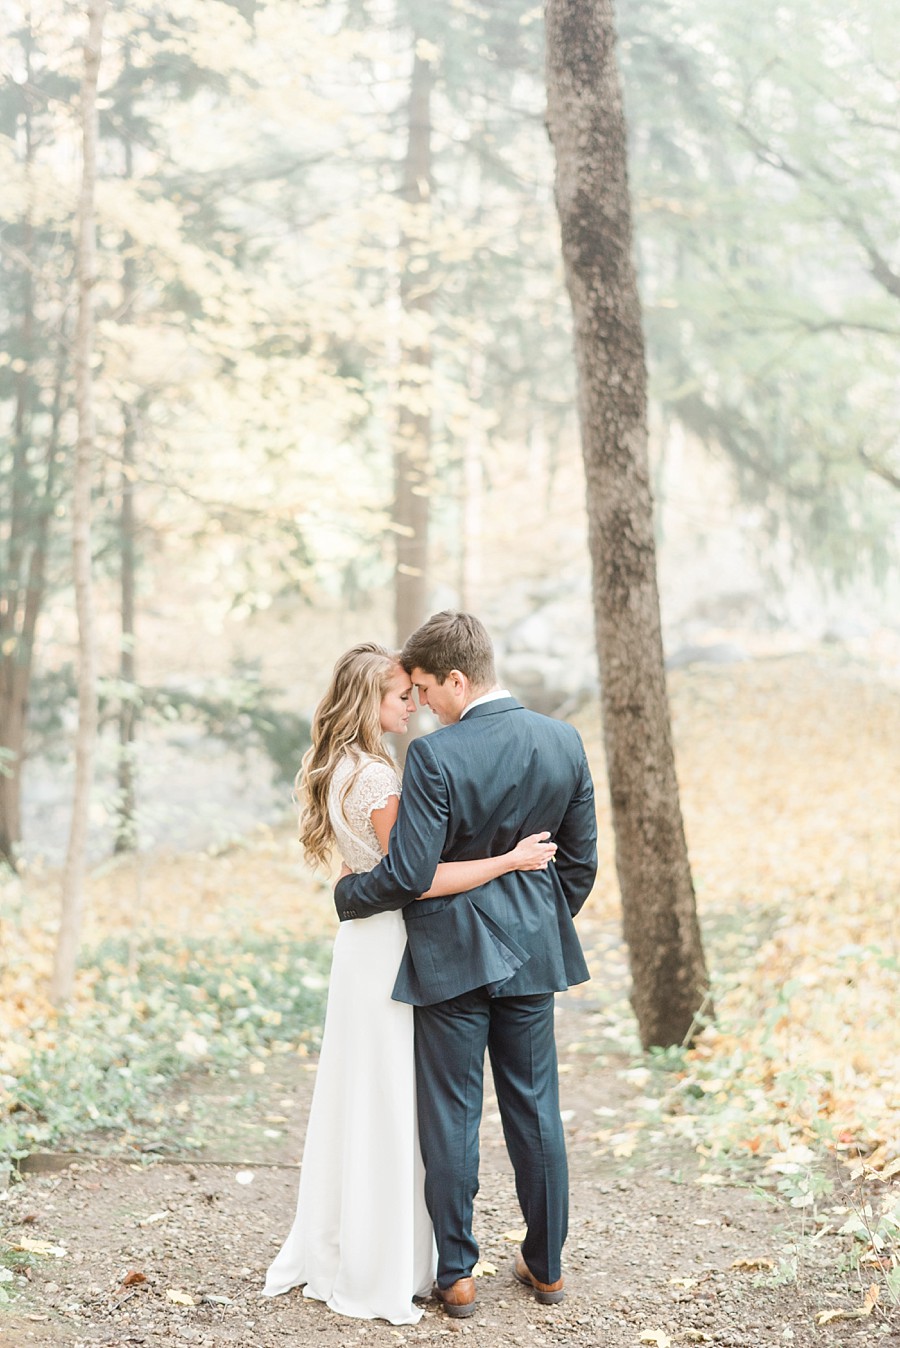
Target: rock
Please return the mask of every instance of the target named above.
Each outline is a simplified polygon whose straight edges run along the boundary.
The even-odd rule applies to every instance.
[[[750,657],[744,649],[734,643],[711,643],[707,645],[687,645],[679,648],[665,658],[666,669],[672,670],[703,663],[728,665],[747,661]]]
[[[497,641],[498,673],[502,682],[531,709],[547,714],[558,714],[561,708],[576,705],[597,691],[597,669],[592,617],[588,595],[575,593],[548,595],[546,601],[512,626],[499,633]]]
[[[839,619],[831,622],[823,633],[821,639],[824,644],[843,644],[855,640],[866,639],[871,636],[871,629],[858,622],[851,619]]]

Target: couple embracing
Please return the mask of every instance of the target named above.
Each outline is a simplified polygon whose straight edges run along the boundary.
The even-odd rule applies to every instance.
[[[583,746],[573,726],[528,711],[497,683],[490,637],[478,619],[467,613],[437,613],[410,637],[399,657],[371,643],[354,648],[341,658],[313,721],[312,744],[301,767],[301,841],[310,860],[321,861],[335,845],[345,864],[334,894],[339,918],[323,1040],[303,1159],[296,1220],[266,1278],[267,1296],[298,1287],[343,1315],[415,1324],[423,1310],[413,1299],[427,1297],[433,1291],[450,1316],[467,1316],[475,1310],[473,1206],[477,1189],[485,1049],[490,1059],[504,1133],[527,1231],[512,1272],[544,1304],[563,1299],[561,1252],[567,1229],[568,1179],[553,1023],[555,993],[590,977],[573,923],[592,886],[596,870],[596,826],[592,782]],[[402,784],[382,736],[404,732],[415,706],[413,689],[442,727],[409,745]]]

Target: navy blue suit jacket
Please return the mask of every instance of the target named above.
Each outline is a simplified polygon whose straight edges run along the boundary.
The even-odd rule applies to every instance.
[[[394,999],[415,1005],[431,1005],[483,986],[493,995],[518,996],[558,991],[590,977],[572,920],[589,894],[597,870],[596,821],[592,780],[580,735],[570,724],[533,713],[509,696],[473,707],[461,720],[409,744],[400,808],[387,857],[371,871],[338,881],[334,900],[340,920],[357,919],[388,910],[404,908],[408,942],[393,992]],[[548,829],[559,850],[546,871],[512,872],[464,894],[416,901],[431,885],[438,862],[476,859],[506,853],[524,836]]]

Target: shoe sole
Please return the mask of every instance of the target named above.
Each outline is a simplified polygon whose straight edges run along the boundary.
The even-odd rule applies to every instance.
[[[556,1291],[546,1292],[539,1290],[530,1279],[523,1277],[514,1266],[513,1270],[514,1276],[521,1284],[533,1292],[536,1300],[541,1304],[552,1305],[561,1303],[565,1296],[565,1289],[560,1289]]]
[[[464,1318],[474,1314],[477,1307],[477,1300],[467,1304],[455,1304],[449,1303],[438,1297],[439,1301],[447,1315],[452,1318]]]

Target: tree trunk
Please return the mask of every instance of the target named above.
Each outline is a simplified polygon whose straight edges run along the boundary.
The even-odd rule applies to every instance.
[[[22,837],[21,802],[22,768],[24,753],[29,672],[14,655],[4,655],[0,667],[0,723],[2,727],[2,745],[0,749],[0,859],[13,868],[17,863],[17,849]]]
[[[120,537],[121,555],[121,634],[119,675],[123,691],[119,707],[118,820],[114,849],[117,854],[135,850],[136,844],[134,745],[137,719],[135,642],[136,544],[136,529],[134,499],[135,485],[135,432],[133,411],[127,406],[124,410],[125,425],[122,443]]]
[[[34,464],[35,420],[40,404],[36,366],[43,355],[35,318],[40,302],[35,280],[40,273],[30,191],[22,224],[21,313],[21,367],[15,375],[15,407],[13,425],[10,515],[4,555],[0,560],[0,859],[14,866],[22,834],[22,775],[25,761],[28,706],[33,669],[36,632],[46,590],[46,557],[50,524],[55,503],[60,431],[63,412],[68,343],[65,331],[60,330],[49,428],[41,465]],[[25,80],[20,89],[26,178],[31,176],[35,157],[33,107],[36,95],[32,79],[33,36],[26,18],[22,46]],[[64,313],[59,326],[64,329]]]
[[[96,147],[97,143],[97,93],[103,29],[107,0],[89,0],[89,30],[85,48],[81,96],[83,159],[82,183],[78,207],[78,316],[74,350],[77,426],[72,508],[74,586],[79,635],[78,722],[75,751],[75,779],[70,833],[63,877],[60,926],[50,993],[56,1005],[68,1002],[72,992],[82,923],[83,888],[97,724],[97,659],[92,590],[91,493],[95,433],[92,370],[94,324]]]
[[[465,611],[477,611],[483,575],[482,541],[484,536],[484,434],[481,402],[484,390],[485,357],[482,352],[473,352],[470,359],[467,382],[468,408],[468,430],[463,451],[460,527],[460,608]]]
[[[409,107],[409,126],[402,195],[410,210],[401,251],[402,262],[401,293],[404,327],[394,468],[395,478],[394,524],[396,537],[395,624],[397,645],[401,644],[427,617],[427,582],[431,468],[431,353],[427,327],[432,305],[432,287],[427,260],[429,199],[431,170],[431,135],[430,102],[434,78],[433,66],[416,38]],[[409,329],[419,332],[411,341]]]
[[[18,584],[17,603],[3,605],[5,622],[0,628],[3,638],[0,659],[0,726],[2,733],[3,760],[0,764],[0,859],[15,866],[16,852],[22,836],[21,804],[23,767],[25,758],[28,702],[32,675],[37,624],[46,591],[46,559],[50,521],[55,495],[56,460],[59,446],[59,430],[62,416],[65,342],[61,341],[50,433],[46,448],[43,494],[36,504],[31,536],[28,572],[24,585]]]
[[[573,308],[597,643],[602,685],[602,707],[619,881],[633,981],[632,998],[643,1046],[677,1044],[690,1037],[701,1009],[708,1012],[708,983],[680,808],[665,683],[647,446],[646,375],[640,307],[633,260],[625,123],[614,52],[615,26],[612,0],[547,0],[548,125],[557,160],[556,191],[567,283]]]
[[[30,265],[22,270],[22,319],[21,323],[22,367],[15,376],[15,398],[10,515],[3,591],[0,595],[0,857],[14,867],[16,863],[16,849],[21,840],[21,787],[32,655],[22,638],[23,609],[26,601],[24,578],[25,557],[29,544],[29,458],[34,400],[32,363],[34,354],[34,281]],[[27,25],[23,43],[25,82],[22,98],[25,173],[30,177],[34,156],[34,140],[32,127],[31,80],[32,33]],[[30,192],[22,225],[22,251],[29,264],[35,252]]]
[[[119,676],[123,691],[119,706],[118,817],[114,850],[116,854],[134,851],[137,845],[135,793],[135,747],[138,707],[136,696],[136,571],[135,466],[136,434],[135,413],[132,405],[122,405],[123,422],[120,524],[120,612],[121,630]],[[121,322],[131,322],[137,286],[136,267],[132,251],[134,240],[126,231],[123,242]],[[124,145],[124,177],[129,180],[134,172],[131,142],[126,139]],[[126,64],[131,50],[125,49]]]

